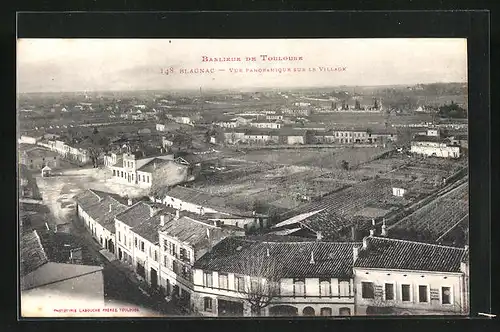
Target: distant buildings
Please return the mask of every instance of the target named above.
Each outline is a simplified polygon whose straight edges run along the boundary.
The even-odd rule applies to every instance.
[[[43,148],[38,146],[34,146],[34,147],[27,149],[22,150],[20,156],[19,162],[24,165],[30,170],[40,169],[40,170],[46,166],[53,168],[58,168],[60,163],[59,156],[58,154],[52,151]]]
[[[90,154],[86,149],[79,148],[73,147],[60,140],[50,140],[46,142],[39,142],[38,145],[45,147],[55,152],[64,159],[82,164],[86,164],[91,161]]]

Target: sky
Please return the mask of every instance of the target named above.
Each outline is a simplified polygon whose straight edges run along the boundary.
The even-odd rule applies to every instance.
[[[448,82],[467,82],[467,50],[466,39],[405,39],[190,39],[17,39],[17,92],[47,92],[149,90],[216,89],[310,87],[330,87],[342,85],[364,86]],[[241,58],[241,62],[202,62],[203,56],[212,58],[221,57]],[[302,57],[301,61],[263,61],[259,55],[274,57]],[[180,70],[205,69],[214,69],[214,73],[180,73]],[[265,72],[271,69],[290,68],[291,72]],[[161,73],[162,68],[167,69],[172,68],[173,72],[167,75]],[[245,57],[256,57],[256,61],[246,61]],[[232,73],[230,69],[241,69],[242,72]],[[301,68],[305,70],[294,72],[292,68]],[[262,68],[263,72],[248,71]],[[319,67],[332,69],[322,71]]]

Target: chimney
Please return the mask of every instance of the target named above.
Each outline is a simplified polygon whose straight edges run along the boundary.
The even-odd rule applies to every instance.
[[[132,204],[132,199],[129,198],[127,202],[128,206],[131,206]]]
[[[356,239],[356,229],[354,225],[351,228],[351,233],[352,241],[355,241]]]
[[[270,253],[269,248],[266,248],[266,256],[269,257],[270,255]]]
[[[166,216],[162,215],[160,217],[160,226],[162,226],[162,228],[165,224],[165,217]]]
[[[353,246],[353,262],[355,263],[358,257],[359,253],[359,248],[355,246]]]
[[[375,226],[376,225],[375,220],[373,217],[372,222],[372,226]]]
[[[210,241],[210,239],[211,233],[210,235],[211,231],[210,233],[210,228],[207,228],[206,230],[206,234],[209,241]]]
[[[311,251],[311,255],[310,264],[315,264],[313,251]]]
[[[383,237],[387,236],[387,229],[385,221],[385,219],[384,217],[382,226],[381,231],[381,236],[385,236]]]
[[[109,212],[112,212],[112,204],[109,204]]]
[[[370,229],[370,236],[374,236],[375,234],[375,229]]]
[[[316,234],[317,239],[318,241],[322,240],[323,237],[321,232],[319,230]]]
[[[155,212],[154,208],[151,206],[150,207],[150,217],[153,217]]]
[[[204,208],[202,207],[200,207],[200,215],[204,215]]]
[[[362,249],[367,249],[368,247],[368,237],[364,237],[363,240],[363,244]]]
[[[177,209],[175,214],[175,218],[176,220],[179,219],[180,215],[179,209]]]

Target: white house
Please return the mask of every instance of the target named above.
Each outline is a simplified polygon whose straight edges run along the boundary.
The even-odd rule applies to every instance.
[[[421,155],[438,157],[445,158],[460,158],[460,146],[451,145],[447,144],[444,140],[438,137],[430,136],[416,136],[411,143],[411,147],[410,152]]]
[[[398,197],[402,197],[406,194],[407,190],[407,188],[403,188],[402,186],[396,186],[392,188],[393,194],[393,195]]]
[[[162,181],[167,185],[174,185],[185,181],[188,177],[188,167],[174,162],[174,155],[166,155],[144,158],[140,158],[132,153],[125,153],[120,157],[116,157],[116,162],[113,164],[108,163],[108,168],[111,170],[112,180],[118,183],[144,188],[150,188],[154,182]]]
[[[459,248],[374,236],[370,236],[363,239],[363,246],[355,249],[354,276],[356,291],[356,315],[386,314],[417,315],[468,315],[469,290],[468,279],[468,249]]]
[[[107,250],[112,253],[115,253],[116,244],[115,235],[115,223],[114,219],[116,215],[126,210],[129,206],[119,201],[110,195],[110,194],[89,189],[75,196],[77,216],[82,220],[85,226],[102,248]]]
[[[265,122],[255,121],[257,122],[252,122],[248,124],[252,127],[254,127],[264,129],[278,129],[282,127],[282,124],[278,122]]]
[[[263,236],[261,237],[233,237],[227,238],[216,245],[195,263],[193,275],[194,291],[193,304],[197,312],[205,316],[249,316],[253,315],[272,316],[348,316],[354,314],[354,282],[352,274],[353,246],[360,246],[356,243],[345,243],[310,241],[299,238],[274,236],[274,237]],[[257,300],[263,304],[257,305]]]

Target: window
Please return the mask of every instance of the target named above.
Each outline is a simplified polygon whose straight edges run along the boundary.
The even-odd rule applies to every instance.
[[[297,279],[296,277],[294,280],[294,296],[305,296],[305,279],[301,278]]]
[[[442,304],[451,304],[451,288],[449,287],[442,287],[441,290],[441,298]]]
[[[164,240],[163,250],[166,252],[168,251],[169,245],[169,244],[167,240]]]
[[[203,283],[205,287],[213,287],[212,278],[212,272],[204,272],[203,275]]]
[[[340,296],[344,296],[342,297],[350,296],[350,281],[348,278],[347,280],[339,279],[338,290],[339,297]]]
[[[204,311],[212,312],[212,305],[213,299],[208,297],[205,297],[204,300]]]
[[[141,242],[141,251],[144,252],[145,252],[145,244],[142,240]]]
[[[52,158],[54,159],[55,161],[57,157],[56,156]]]
[[[177,252],[176,247],[176,245],[172,243],[168,243],[170,244],[169,251],[169,252],[172,256],[177,257],[176,252]]]
[[[168,262],[168,258],[167,255],[162,256],[164,257],[163,263],[164,267],[168,267],[169,266]]]
[[[127,243],[126,234],[125,236],[124,234],[124,244],[126,247]]]
[[[401,284],[402,297],[402,301],[410,301],[410,285],[404,284],[402,286]]]
[[[327,297],[331,295],[331,288],[330,279],[320,279],[320,296],[324,296]]]
[[[362,298],[367,299],[373,299],[374,297],[374,287],[372,282],[362,282]]]
[[[351,315],[351,311],[350,308],[346,307],[344,307],[339,309],[339,315],[342,316],[349,316]]]
[[[147,176],[147,181],[145,182],[149,183],[150,182],[149,178],[151,177]]]
[[[428,302],[428,289],[426,285],[419,285],[419,302],[425,303]]]
[[[385,300],[394,300],[394,284],[388,283],[386,283],[385,286],[385,293],[384,291],[385,296]]]
[[[135,249],[136,248],[138,247],[138,243],[137,238],[134,238]]]
[[[242,276],[235,276],[235,290],[239,291],[240,292],[244,292],[245,290],[245,284],[244,277]]]
[[[158,254],[156,249],[154,252],[154,259],[157,263],[158,259]]]
[[[320,309],[320,315],[323,316],[332,316],[332,309],[330,308],[325,307]]]
[[[143,182],[145,182],[145,175],[143,175]]]
[[[219,288],[224,289],[228,289],[228,275],[226,274],[219,274]]]
[[[180,248],[180,258],[181,260],[189,262],[189,256],[187,250],[184,248]]]
[[[119,230],[118,233],[118,241],[121,242],[121,234]]]

